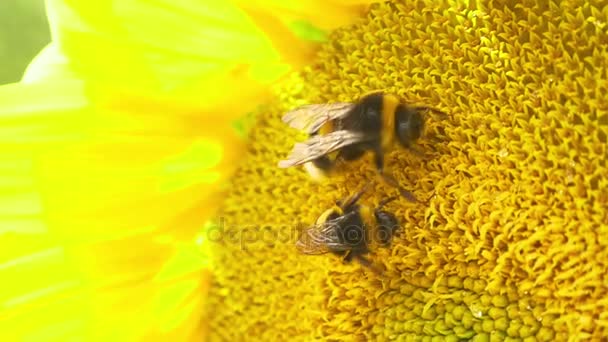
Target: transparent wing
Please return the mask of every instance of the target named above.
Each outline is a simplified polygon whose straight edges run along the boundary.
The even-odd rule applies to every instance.
[[[314,136],[304,142],[295,144],[288,159],[280,161],[278,166],[282,168],[292,167],[290,166],[300,165],[318,158],[346,146],[370,139],[364,133],[341,130],[320,136]]]
[[[318,255],[327,253],[331,250],[326,242],[331,239],[326,236],[324,236],[320,233],[322,229],[323,225],[315,225],[310,227],[303,230],[300,236],[296,242],[296,247],[300,253],[311,255]]]
[[[343,251],[348,250],[348,246],[340,242],[339,233],[339,228],[341,223],[354,213],[350,213],[348,214],[326,222],[322,224],[314,225],[303,230],[296,244],[296,248],[303,254],[315,255],[324,254],[331,250],[336,251]]]
[[[354,107],[353,103],[340,102],[342,103],[316,104],[311,104],[300,107],[288,112],[283,116],[282,120],[291,127],[300,130],[304,131],[309,134],[317,131],[322,125],[328,121],[346,116],[350,110]]]

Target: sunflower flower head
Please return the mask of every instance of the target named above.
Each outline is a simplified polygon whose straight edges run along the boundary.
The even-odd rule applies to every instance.
[[[216,339],[237,340],[253,336],[262,340],[480,340],[597,340],[608,334],[606,271],[608,233],[606,163],[608,123],[607,80],[608,7],[599,2],[555,1],[536,3],[451,1],[442,4],[432,1],[393,1],[373,5],[364,22],[334,31],[310,67],[280,84],[275,99],[259,112],[259,119],[250,136],[251,143],[214,226],[208,228],[212,260],[217,271],[208,301],[210,330]],[[302,169],[282,169],[275,167],[301,137],[280,121],[284,112],[305,103],[351,101],[366,92],[379,89],[398,94],[409,102],[436,107],[448,113],[448,119],[429,115],[425,135],[420,143],[423,157],[398,150],[387,156],[387,165],[400,184],[428,203],[398,200],[386,206],[402,223],[391,248],[374,250],[371,259],[386,270],[381,277],[354,264],[343,265],[337,257],[299,255],[294,245],[298,227],[312,224],[324,210],[362,187],[376,173],[370,158],[347,164],[343,174],[326,183],[313,183]],[[379,184],[361,200],[373,206],[395,190]]]

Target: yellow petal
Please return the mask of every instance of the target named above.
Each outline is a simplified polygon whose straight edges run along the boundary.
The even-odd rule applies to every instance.
[[[322,0],[300,1],[265,0],[259,1],[254,4],[244,0],[234,0],[240,7],[265,12],[279,19],[285,23],[309,22],[315,27],[325,30],[331,30],[354,22],[365,13],[369,5],[375,1],[367,0]]]
[[[0,88],[0,146],[3,152],[0,158],[0,178],[3,184],[0,200],[1,227],[0,248],[0,299],[7,316],[0,327],[3,340],[42,339],[132,340],[150,336],[193,337],[202,334],[196,313],[200,311],[207,284],[208,262],[198,251],[197,235],[217,203],[217,193],[240,157],[240,140],[230,122],[210,117],[205,125],[196,124],[201,119],[194,114],[171,110],[172,116],[152,107],[138,113],[125,106],[121,112],[90,106],[83,82],[54,80],[52,83],[36,83],[4,86]]]
[[[43,48],[41,52],[37,55],[29,65],[21,80],[22,83],[30,83],[43,81],[47,81],[52,79],[59,80],[72,79],[77,78],[75,74],[70,68],[69,61],[65,55],[61,52],[55,43],[51,43]]]
[[[302,39],[289,28],[298,26],[302,32],[302,20],[317,23],[323,28],[335,27],[357,17],[353,14],[362,7],[346,2],[315,2],[309,5],[304,1],[296,1],[286,5],[278,5],[276,1],[253,5],[242,2],[220,1],[201,2],[192,0],[143,2],[133,0],[84,2],[61,0],[49,0],[48,5],[54,39],[69,58],[73,69],[82,77],[91,81],[91,93],[103,101],[113,102],[118,98],[135,98],[209,109],[228,106],[224,115],[241,116],[255,101],[264,99],[266,86],[274,82],[292,68],[308,62],[318,43]],[[227,79],[226,74],[234,76]]]

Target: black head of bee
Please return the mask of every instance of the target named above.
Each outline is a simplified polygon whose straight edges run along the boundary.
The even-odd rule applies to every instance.
[[[424,126],[424,119],[420,111],[414,108],[403,105],[399,105],[396,109],[395,114],[395,132],[400,143],[405,147],[409,147],[417,140],[421,137]]]
[[[394,234],[399,227],[399,223],[395,215],[387,211],[376,209],[375,213],[375,217],[378,225],[378,237],[379,243],[384,246],[388,246],[390,243]]]

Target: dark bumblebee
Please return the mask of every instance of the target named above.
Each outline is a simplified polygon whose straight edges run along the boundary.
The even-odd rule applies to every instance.
[[[350,262],[354,258],[362,264],[371,268],[375,271],[378,271],[365,256],[370,250],[370,244],[375,243],[384,247],[388,246],[398,226],[398,221],[393,214],[383,209],[384,205],[396,198],[394,197],[388,198],[382,201],[373,211],[369,208],[358,204],[359,200],[366,188],[341,201],[337,201],[336,205],[322,213],[314,225],[303,230],[296,244],[297,249],[304,254],[315,255],[324,254],[329,252],[343,257],[343,262]],[[370,232],[371,227],[376,228]]]
[[[368,151],[373,152],[375,165],[381,175],[393,185],[398,186],[395,181],[384,173],[384,155],[394,149],[396,140],[402,147],[410,149],[421,136],[424,128],[424,119],[422,113],[430,110],[439,111],[429,107],[406,105],[396,96],[378,91],[364,96],[359,101],[352,103],[313,104],[300,107],[285,114],[282,120],[291,127],[305,132],[310,135],[307,141],[295,145],[288,159],[279,162],[279,167],[285,168],[303,164],[311,176],[316,180],[329,176],[338,160],[351,161],[359,159]],[[408,192],[407,197],[413,198]]]

